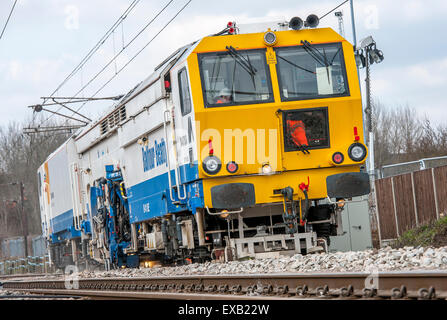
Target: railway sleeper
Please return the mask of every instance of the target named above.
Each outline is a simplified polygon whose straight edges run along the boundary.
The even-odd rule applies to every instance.
[[[399,288],[393,288],[391,291],[391,297],[394,299],[399,299],[403,298],[407,296],[407,291],[406,286],[403,285]]]
[[[184,284],[176,284],[175,286],[175,290],[178,292],[182,292],[184,290],[185,286]]]
[[[289,293],[289,287],[286,285],[282,285],[284,286],[277,286],[275,289],[275,293],[279,295],[288,295]]]
[[[424,288],[420,288],[418,291],[418,298],[422,300],[425,300],[436,299],[436,292],[434,287],[430,287],[429,289]]]
[[[209,285],[207,288],[207,292],[212,293],[217,291],[217,286],[215,285]]]
[[[295,291],[296,295],[300,296],[304,296],[308,295],[309,290],[307,285],[305,284],[301,286],[297,286]]]
[[[199,284],[201,285],[197,285],[195,288],[195,291],[198,292],[203,292],[204,290],[204,286],[203,284]]]
[[[257,285],[251,285],[247,287],[245,291],[248,294],[253,294],[257,292]]]
[[[221,293],[225,293],[229,291],[229,286],[226,284],[222,285],[220,285],[218,291]]]
[[[240,285],[233,285],[230,290],[230,292],[234,294],[238,294],[242,292],[242,286]]]

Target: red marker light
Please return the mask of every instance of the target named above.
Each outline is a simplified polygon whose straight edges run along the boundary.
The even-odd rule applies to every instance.
[[[230,28],[228,32],[231,34],[234,34],[235,30],[234,28]]]
[[[232,161],[231,161],[227,164],[226,168],[229,173],[234,173],[238,170],[238,166],[236,162]]]
[[[337,164],[341,164],[344,160],[344,157],[342,153],[338,152],[337,152],[333,154],[332,158],[333,162]]]
[[[233,21],[232,23],[231,21],[227,23],[227,27],[229,28],[233,26]]]
[[[170,89],[170,82],[166,80],[165,82],[164,80],[164,84],[166,89]]]

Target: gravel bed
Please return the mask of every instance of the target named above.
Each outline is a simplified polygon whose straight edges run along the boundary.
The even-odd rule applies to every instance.
[[[447,270],[447,247],[436,248],[412,247],[407,247],[396,249],[386,247],[379,250],[375,249],[363,251],[313,254],[305,255],[298,254],[288,257],[234,261],[226,263],[209,262],[200,264],[193,264],[175,267],[162,267],[114,270],[110,271],[92,272],[84,271],[79,274],[79,278],[112,277],[136,277],[159,276],[188,275],[248,274],[259,273],[280,273],[334,272],[359,272],[363,271],[370,272],[394,271],[429,270]]]

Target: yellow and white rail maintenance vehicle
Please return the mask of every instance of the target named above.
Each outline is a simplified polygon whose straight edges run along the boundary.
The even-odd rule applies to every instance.
[[[255,33],[244,33],[244,26],[231,23],[220,33],[202,39],[178,50],[159,65],[151,75],[120,100],[102,118],[77,132],[43,164],[39,171],[43,228],[53,250],[52,257],[60,266],[67,263],[61,256],[69,256],[74,262],[82,260],[133,266],[160,259],[173,262],[225,259],[314,251],[326,247],[330,236],[340,234],[342,205],[338,206],[333,202],[369,193],[369,175],[360,171],[368,153],[363,141],[362,105],[353,46],[330,28],[316,28],[318,17],[311,15],[304,24],[299,18],[261,28]],[[67,197],[71,193],[70,208],[57,203]]]

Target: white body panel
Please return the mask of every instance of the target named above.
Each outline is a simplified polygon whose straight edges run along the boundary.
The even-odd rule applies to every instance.
[[[47,238],[56,232],[51,224],[64,214],[64,224],[71,219],[75,230],[81,231],[81,222],[86,220],[89,213],[96,212],[96,208],[92,208],[91,188],[98,185],[97,180],[106,177],[105,166],[110,165],[121,170],[128,199],[132,202],[132,187],[138,186],[138,196],[137,211],[145,205],[146,187],[141,185],[155,178],[162,179],[161,185],[156,187],[164,190],[168,189],[167,197],[173,199],[174,187],[179,184],[180,195],[187,197],[180,177],[186,175],[178,170],[181,166],[190,163],[197,163],[194,110],[193,105],[190,113],[182,117],[179,97],[178,72],[187,67],[187,61],[180,59],[187,56],[195,47],[194,45],[180,50],[153,73],[113,106],[98,120],[79,130],[49,157],[47,161],[39,168],[41,187],[40,201],[42,222],[42,231]],[[97,248],[101,247],[102,236],[95,231],[91,220],[92,245]],[[168,71],[170,76],[171,92],[167,95],[164,82]],[[48,166],[49,186],[49,194],[45,190],[45,171]],[[167,173],[170,168],[173,179],[169,186]],[[154,215],[164,214],[154,209]],[[66,216],[71,209],[71,217]],[[132,218],[132,205],[129,213]],[[147,190],[149,199],[151,191]]]
[[[52,218],[55,218],[73,208],[73,205],[71,197],[71,190],[69,174],[69,162],[66,147],[66,143],[62,147],[55,152],[53,157],[48,160],[48,164],[50,185],[50,198],[52,214]]]

